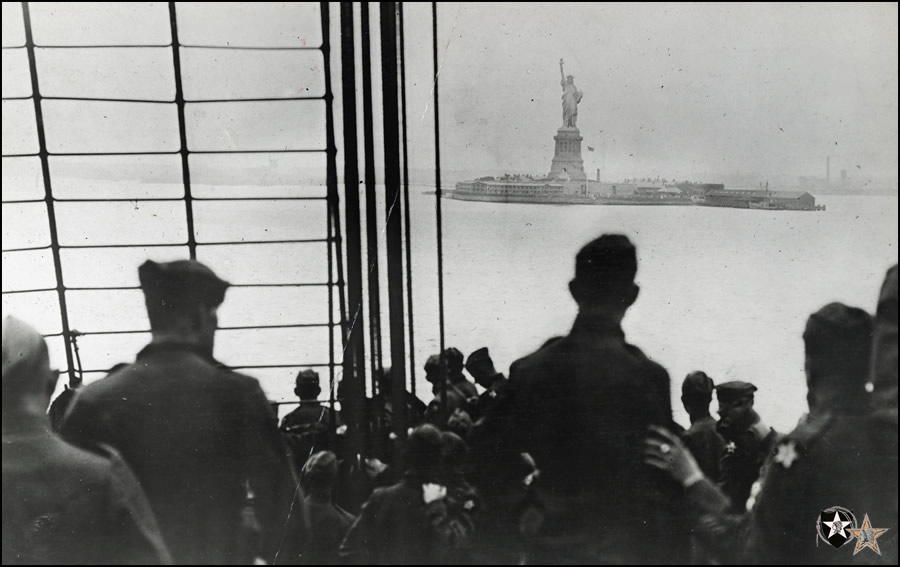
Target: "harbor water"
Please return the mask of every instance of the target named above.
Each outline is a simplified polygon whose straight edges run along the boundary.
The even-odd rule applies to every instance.
[[[897,261],[898,197],[816,196],[827,211],[803,212],[696,207],[671,207],[505,204],[443,200],[444,291],[446,344],[467,353],[487,345],[499,371],[506,372],[513,361],[539,347],[549,337],[568,333],[577,309],[568,292],[576,252],[587,241],[605,232],[625,233],[638,246],[640,295],[623,322],[627,339],[669,370],[672,381],[672,402],[677,420],[688,422],[679,400],[681,379],[692,370],[704,370],[718,382],[739,379],[758,385],[757,406],[764,419],[779,430],[790,430],[806,408],[802,333],[808,315],[828,302],[839,301],[873,311],[885,271]],[[299,365],[328,363],[328,334],[326,328],[284,328],[219,331],[215,355],[228,365],[282,365],[245,371],[259,378],[269,398],[280,401],[293,401],[293,378]],[[438,281],[433,187],[415,186],[410,191],[412,245],[413,333],[418,395],[427,401],[431,395],[422,370],[426,357],[439,351]],[[305,201],[293,208],[276,201],[267,207],[238,202],[234,207],[195,205],[196,228],[200,241],[321,237],[325,234],[324,202]],[[233,283],[281,283],[325,281],[325,244],[297,245],[200,246],[197,257]],[[219,313],[221,327],[327,322],[327,289],[322,287],[243,287],[230,290]],[[61,239],[120,237],[137,225],[146,239],[152,227],[162,240],[183,238],[183,209],[168,211],[151,202],[96,204],[67,229],[67,210],[60,206]],[[96,250],[81,256],[74,250],[63,251],[65,285],[137,286],[137,265],[149,256],[159,260],[187,257],[186,246],[167,248]],[[67,292],[71,326],[83,331],[148,329],[142,296],[137,290]],[[87,336],[79,340],[85,370],[101,369],[132,359],[149,337],[148,333]],[[36,323],[44,333],[58,332],[58,308],[53,293],[4,295],[4,309]],[[4,272],[4,286],[52,287],[52,261],[48,257]],[[41,210],[34,219],[4,219],[4,241],[20,236],[41,222]],[[389,357],[385,264],[381,260],[384,354]],[[50,339],[55,365],[65,365],[61,338]],[[103,377],[101,371],[85,375],[88,382]],[[336,352],[340,357],[340,335],[336,334]],[[316,366],[324,379],[328,366]],[[368,329],[367,306],[361,311]]]

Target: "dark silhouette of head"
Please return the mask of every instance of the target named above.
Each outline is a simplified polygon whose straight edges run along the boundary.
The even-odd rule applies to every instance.
[[[441,459],[444,477],[446,480],[447,484],[453,484],[464,480],[468,447],[464,439],[452,431],[444,431],[441,435]]]
[[[220,278],[208,267],[194,260],[182,260],[165,263],[157,263],[149,260],[139,267],[139,279],[143,291],[154,342],[174,341],[192,344],[211,354],[218,321],[217,309],[222,303],[229,284]]]
[[[438,480],[440,471],[442,442],[441,444],[441,430],[432,424],[423,424],[413,429],[408,438],[406,449],[406,465],[407,471],[417,476],[424,481],[431,481]]]
[[[295,380],[295,385],[294,392],[301,401],[316,400],[321,393],[320,380],[318,373],[311,369],[304,369],[299,372]]]
[[[451,379],[455,377],[462,376],[464,356],[461,351],[453,347],[449,347],[444,350],[442,354],[447,367],[447,370]]]
[[[446,362],[441,355],[431,355],[427,360],[424,366],[424,369],[426,373],[425,379],[433,385],[440,384],[447,379],[448,375]]]
[[[714,389],[714,382],[705,372],[699,371],[688,373],[682,384],[682,394],[681,399],[685,409],[691,417],[692,422],[698,419],[710,415],[709,407]]]
[[[732,430],[736,431],[747,428],[759,419],[753,408],[754,402],[754,393],[757,389],[755,385],[747,382],[737,381],[729,381],[715,387],[719,405],[718,412],[720,416],[719,427],[724,430]]]
[[[490,388],[493,383],[499,378],[503,378],[502,374],[496,371],[487,347],[483,347],[472,352],[466,361],[465,368],[478,384],[485,388]]]
[[[48,419],[45,413],[58,379],[58,373],[50,369],[48,348],[42,335],[29,325],[14,317],[8,316],[2,321],[2,394],[3,422],[5,427],[8,419],[25,414]]]
[[[634,283],[637,267],[636,249],[626,236],[615,234],[606,234],[590,242],[579,251],[576,257],[575,277],[570,283],[570,292],[579,306],[579,312],[620,320],[637,297],[640,288]]]
[[[848,411],[863,414],[868,408],[867,394],[865,389],[869,374],[874,325],[872,317],[864,310],[839,303],[831,303],[810,315],[803,336],[805,347],[805,365],[808,390],[807,398],[811,412],[832,411]]]
[[[446,425],[444,429],[457,435],[462,439],[466,440],[474,427],[474,423],[469,413],[461,408],[455,408],[447,420]]]
[[[338,480],[338,464],[336,456],[332,451],[320,451],[312,455],[304,465],[301,475],[305,490],[310,494],[316,497],[323,498],[331,498],[335,486]]]

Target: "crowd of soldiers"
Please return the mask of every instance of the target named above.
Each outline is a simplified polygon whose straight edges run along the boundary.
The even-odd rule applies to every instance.
[[[738,380],[717,384],[703,371],[692,372],[682,381],[682,400],[691,422],[686,430],[673,420],[668,372],[626,340],[620,323],[638,296],[636,250],[624,235],[603,235],[577,253],[570,292],[580,308],[569,335],[549,339],[539,350],[511,364],[509,378],[497,371],[486,347],[465,355],[453,347],[429,358],[424,367],[434,399],[425,405],[383,369],[355,424],[348,412],[321,402],[320,376],[308,369],[296,376],[297,407],[279,423],[257,381],[219,364],[212,355],[219,308],[229,285],[199,262],[144,263],[138,270],[153,336],[133,364],[121,365],[55,407],[53,427],[46,411],[59,374],[50,368],[46,342],[31,326],[10,316],[3,321],[3,563],[166,564],[332,564],[751,563],[848,563],[849,552],[821,542],[816,530],[821,511],[838,504],[867,517],[861,528],[835,520],[838,531],[856,532],[858,559],[867,563],[897,563],[897,266],[888,271],[874,318],[862,309],[831,303],[809,317],[804,335],[809,412],[791,433],[780,433],[766,425],[754,405],[755,384]],[[358,452],[347,443],[348,426],[362,428],[375,440]],[[408,435],[397,437],[393,422],[409,424]],[[338,386],[337,400],[346,401],[346,380]],[[709,411],[714,395],[718,403],[718,422]]]

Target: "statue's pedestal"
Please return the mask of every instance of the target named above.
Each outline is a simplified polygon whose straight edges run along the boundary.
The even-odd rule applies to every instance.
[[[578,129],[573,127],[561,127],[554,138],[555,142],[555,153],[550,170],[549,177],[567,179],[575,181],[587,180],[582,157],[581,148],[582,138]]]

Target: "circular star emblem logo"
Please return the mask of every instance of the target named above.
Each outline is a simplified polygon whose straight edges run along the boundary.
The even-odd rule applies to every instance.
[[[822,540],[835,548],[839,548],[855,537],[850,531],[857,528],[857,520],[853,513],[849,510],[840,506],[833,506],[826,509],[821,512],[817,521],[817,533]]]

